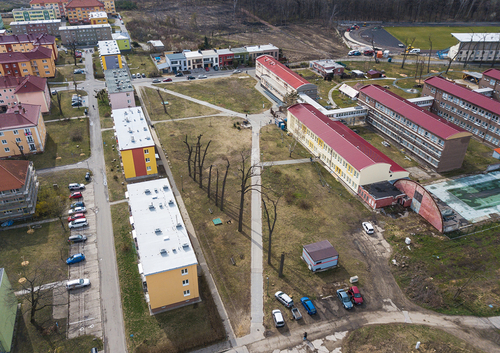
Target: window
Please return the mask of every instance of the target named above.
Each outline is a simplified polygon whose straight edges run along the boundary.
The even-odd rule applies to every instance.
[[[185,269],[181,269],[181,274],[183,275],[187,275],[188,273],[188,269],[187,268]]]
[[[149,154],[149,149],[145,149],[144,152],[144,154]]]
[[[2,140],[2,144],[7,144],[7,140]]]
[[[151,166],[147,166],[147,171],[151,171],[152,170]]]
[[[21,138],[16,138],[16,142],[19,143],[21,142]]]
[[[18,130],[13,130],[13,134],[16,135],[18,135],[19,131],[18,133]]]
[[[184,286],[189,285],[189,280],[187,279],[182,281],[183,285]]]
[[[186,290],[185,289],[184,294],[185,297],[190,295],[190,290]]]
[[[4,147],[5,152],[10,152],[10,148],[6,147],[5,149]]]
[[[150,158],[146,158],[145,160],[147,164],[148,163],[150,162]]]

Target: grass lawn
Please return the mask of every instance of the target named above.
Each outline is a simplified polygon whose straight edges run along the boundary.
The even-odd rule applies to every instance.
[[[142,288],[141,281],[137,267],[137,259],[132,238],[130,234],[132,230],[128,220],[129,216],[128,204],[118,204],[111,207],[117,259],[128,348],[130,352],[140,351],[144,352],[153,349],[164,352],[174,352],[187,351],[214,343],[225,338],[224,329],[204,277],[199,277],[199,286],[202,302],[156,315],[150,316]],[[135,339],[129,338],[132,333]]]
[[[451,177],[458,176],[464,174],[472,174],[484,171],[488,165],[498,163],[498,160],[492,157],[493,151],[491,148],[485,145],[473,138],[471,138],[462,166],[462,168],[452,171],[440,174],[446,177]]]
[[[44,120],[51,120],[67,118],[72,117],[84,116],[85,107],[72,107],[71,104],[72,95],[77,94],[83,96],[87,96],[87,92],[80,90],[76,93],[74,89],[70,90],[60,92],[61,106],[63,112],[62,116],[59,110],[58,101],[56,95],[51,95],[52,105],[50,113],[44,115]]]
[[[256,81],[246,74],[234,75],[228,78],[219,78],[213,79],[188,81],[174,84],[163,84],[158,86],[177,92],[214,104],[218,106],[238,112],[251,114],[260,113],[271,108],[272,104],[255,89]],[[264,103],[264,109],[261,107]]]
[[[98,104],[99,114],[100,118],[101,128],[109,128],[114,126],[113,120],[111,116],[111,107],[109,103],[109,100],[106,98],[105,102],[98,100]]]
[[[58,50],[58,59],[56,63],[58,65],[73,64],[73,66],[75,62],[70,50],[68,50],[68,53],[64,53],[66,52],[60,50],[59,52]],[[80,58],[77,58],[77,64],[79,59]]]
[[[296,143],[290,156],[289,147],[294,145],[295,139],[290,136],[288,136],[286,132],[281,130],[275,125],[268,125],[261,128],[260,137],[261,162],[266,161],[276,161],[294,159],[310,158],[310,154],[306,150],[300,143]]]
[[[54,82],[60,82],[64,81],[73,82],[73,76],[76,80],[77,81],[81,81],[85,80],[85,74],[75,74],[73,73],[75,69],[80,68],[85,68],[85,64],[79,64],[75,67],[74,65],[58,66],[57,65],[57,69],[58,75],[55,79],[50,79]],[[62,81],[58,76],[61,75],[62,77]]]
[[[102,65],[98,54],[96,49],[93,55],[93,63],[94,77],[95,79],[104,81],[104,75]]]
[[[117,145],[113,130],[102,131],[104,155],[106,167],[107,183],[109,195],[109,201],[117,201],[125,198],[126,184],[125,178],[121,168],[119,155],[117,149],[112,147]]]
[[[139,48],[140,49],[134,49],[134,53],[129,53],[125,55],[126,61],[130,70],[131,74],[143,73],[147,75],[147,77],[151,77],[150,73],[157,72],[156,67],[153,62],[149,54],[143,51]]]
[[[40,189],[47,187],[53,188],[53,184],[58,184],[59,188],[63,195],[69,196],[69,192],[67,186],[71,183],[77,183],[88,184],[89,182],[85,180],[85,173],[89,170],[82,168],[78,169],[73,169],[64,171],[41,174],[37,177],[40,184]],[[71,201],[68,198],[68,206]]]
[[[155,128],[168,155],[176,185],[183,191],[182,196],[213,276],[237,337],[249,333],[250,322],[250,194],[245,198],[243,233],[237,232],[237,222],[239,206],[238,180],[237,171],[241,161],[240,151],[249,151],[251,146],[251,130],[238,130],[232,125],[241,119],[225,117],[216,117],[156,124]],[[190,142],[194,143],[197,135],[203,134],[202,141],[203,147],[211,140],[204,166],[204,188],[202,189],[188,176],[187,163],[187,149],[183,141],[187,133]],[[225,158],[229,158],[230,166],[227,178],[224,200],[224,213],[215,205],[216,173],[219,172],[219,199],[222,187],[222,181],[227,165]],[[207,198],[207,179],[210,165],[213,165],[211,184],[211,199]],[[221,218],[223,225],[215,227],[211,221],[216,218]],[[232,266],[231,257],[235,260],[236,265]]]
[[[167,114],[165,114],[161,99],[156,90],[151,88],[142,88],[144,103],[148,111],[150,117],[152,121],[157,121],[175,119],[198,116],[218,114],[219,111],[190,101],[188,100],[171,95],[164,92],[160,92],[163,98],[163,101],[168,101],[167,110]]]
[[[319,168],[322,176],[331,187],[324,186],[320,183],[317,169],[311,162],[297,165],[280,165],[264,169],[262,182],[265,187],[278,191],[283,195],[278,204],[278,216],[272,239],[271,267],[267,263],[267,254],[269,245],[267,223],[263,219],[264,276],[268,277],[272,289],[269,297],[265,297],[265,323],[267,328],[273,327],[270,311],[276,307],[276,300],[272,294],[279,289],[292,296],[296,301],[304,295],[316,300],[323,296],[335,295],[335,289],[347,287],[351,276],[358,274],[361,291],[368,291],[370,287],[376,285],[372,274],[368,272],[363,256],[352,243],[353,233],[360,228],[360,220],[372,220],[375,216],[356,199],[321,166]],[[302,246],[327,239],[340,254],[339,267],[329,271],[312,273],[301,258]],[[285,253],[285,266],[282,279],[278,277],[280,253]],[[300,324],[290,321],[287,324],[291,330]]]
[[[398,266],[391,266],[392,271],[401,288],[411,300],[422,306],[442,313],[456,315],[495,316],[500,314],[500,291],[498,285],[498,269],[500,265],[500,245],[498,241],[498,223],[491,224],[485,228],[497,226],[492,229],[455,240],[450,240],[443,236],[437,235],[433,228],[420,222],[416,224],[409,219],[403,224],[396,225],[394,221],[388,221],[385,232],[385,238],[393,245],[394,253],[392,257],[398,262]],[[410,251],[404,241],[408,235],[413,242]]]
[[[472,31],[475,33],[489,32],[488,33],[500,31],[500,27],[491,26],[483,27],[442,27],[438,26],[428,27],[410,27],[384,27],[384,29],[390,33],[404,44],[407,38],[410,45],[412,39],[415,38],[413,45],[415,48],[426,49],[430,49],[429,36],[431,36],[433,50],[445,49],[458,43],[458,42],[455,38],[451,36],[451,33],[469,33]]]
[[[101,339],[91,336],[82,336],[72,339],[66,339],[67,319],[60,319],[56,320],[52,318],[52,307],[49,306],[37,312],[35,319],[39,326],[38,328],[30,322],[29,312],[23,315],[18,317],[17,328],[17,332],[14,338],[14,345],[16,348],[15,352],[32,353],[61,352],[84,353],[88,353],[94,346],[100,350],[104,347],[103,346]],[[30,306],[26,301],[23,305],[23,310]],[[59,325],[57,330],[56,321]]]
[[[28,159],[33,161],[36,169],[48,168],[63,165],[72,164],[89,158],[90,154],[90,147],[88,119],[75,119],[70,120],[54,122],[46,124],[47,134],[47,138],[44,152],[39,154],[29,156]]]
[[[367,353],[376,351],[380,353],[403,352],[412,352],[416,351],[414,348],[417,341],[421,342],[419,351],[426,352],[434,352],[479,353],[484,351],[475,348],[466,342],[446,332],[436,328],[422,325],[396,324],[391,325],[374,325],[366,326],[351,332],[344,342],[342,348],[342,352],[347,353]]]

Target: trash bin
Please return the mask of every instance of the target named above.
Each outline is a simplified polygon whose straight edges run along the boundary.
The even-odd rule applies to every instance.
[[[392,62],[392,58],[388,58],[388,62],[391,63]]]

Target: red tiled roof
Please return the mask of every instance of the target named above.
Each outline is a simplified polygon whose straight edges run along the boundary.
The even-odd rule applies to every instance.
[[[450,138],[459,133],[465,132],[465,130],[430,112],[386,89],[378,85],[368,85],[360,89],[360,91],[377,101],[381,104],[404,117],[419,126],[437,136],[445,140]]]
[[[477,106],[481,108],[489,111],[495,114],[500,116],[500,102],[497,101],[482,94],[473,91],[455,83],[447,80],[440,76],[434,76],[427,79],[423,82],[437,88],[447,93]]]
[[[47,84],[47,79],[45,78],[29,75],[31,76],[26,76],[23,81],[19,84],[14,93],[16,94],[19,93],[31,93],[36,92],[45,91]]]
[[[11,63],[24,62],[36,59],[52,59],[52,52],[50,49],[43,47],[38,47],[28,52],[20,52],[4,53],[0,53],[0,63],[7,63],[5,64]]]
[[[1,77],[0,78],[0,89],[13,88],[17,87],[24,79],[23,77],[5,76]]]
[[[29,166],[31,162],[24,160],[0,160],[0,191],[5,191],[14,189],[18,189],[22,188],[25,183],[28,170]]]
[[[16,128],[21,128],[33,126],[37,126],[41,108],[39,105],[24,104],[8,108],[7,112],[0,115],[0,130]]]
[[[63,4],[68,0],[31,0],[29,4],[31,5],[34,4],[39,4],[43,5],[45,4],[49,4],[56,3]]]
[[[50,35],[45,33],[34,33],[30,34],[10,35],[4,36],[0,36],[0,44],[11,44],[28,43],[32,43],[36,45],[40,45],[55,44],[55,36]]]
[[[339,254],[336,250],[327,239],[319,242],[306,245],[303,245],[304,250],[305,249],[312,259],[315,262],[332,257],[339,256]]]
[[[309,104],[296,104],[288,108],[288,111],[303,123],[329,146],[331,147],[352,165],[356,169],[360,171],[365,168],[380,163],[384,163],[389,164],[391,172],[405,172],[403,168],[339,121],[333,121],[311,105]]]
[[[276,60],[270,55],[261,55],[255,60],[260,63],[283,80],[284,81],[295,89],[297,89],[301,86],[306,84],[310,84],[308,81]]]
[[[80,8],[85,7],[83,8],[93,7],[97,6],[104,7],[103,3],[97,0],[72,0],[66,5],[66,9],[71,8]]]
[[[497,80],[500,80],[500,70],[491,68],[493,69],[489,69],[483,72],[483,76],[487,76],[493,78]]]

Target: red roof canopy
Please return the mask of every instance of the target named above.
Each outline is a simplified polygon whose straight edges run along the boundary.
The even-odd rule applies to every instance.
[[[455,96],[461,99],[493,113],[500,116],[500,102],[481,94],[459,85],[440,76],[432,76],[434,77],[427,78],[424,82],[451,95]]]
[[[384,163],[389,164],[391,172],[403,172],[406,170],[400,166],[342,123],[339,121],[333,121],[311,105],[309,104],[296,104],[287,109],[293,115],[303,123],[329,146],[330,146],[346,160],[356,169],[360,171],[364,168],[380,163]]]
[[[381,104],[399,114],[419,126],[437,136],[445,140],[450,138],[459,133],[465,132],[465,130],[426,110],[390,91],[378,85],[367,85],[360,89],[360,91],[377,101]]]
[[[23,81],[17,87],[14,93],[30,93],[44,91],[47,86],[47,79],[42,77],[34,76],[29,75],[25,77]]]
[[[493,78],[497,80],[500,80],[500,70],[491,68],[493,69],[489,69],[483,72],[483,76],[485,76]]]
[[[295,89],[299,88],[301,86],[306,84],[310,84],[308,81],[276,60],[270,55],[261,55],[255,60],[260,63],[283,80],[284,81]]]
[[[14,189],[18,189],[22,188],[25,183],[28,168],[31,162],[23,160],[0,160],[0,191],[5,191]]]
[[[72,0],[66,5],[66,9],[71,8],[86,8],[100,6],[100,7],[104,7],[103,3],[97,0]]]
[[[0,129],[2,130],[6,129],[21,128],[37,126],[40,114],[41,108],[39,105],[24,104],[20,104],[13,107],[8,108],[7,112],[0,115]]]

